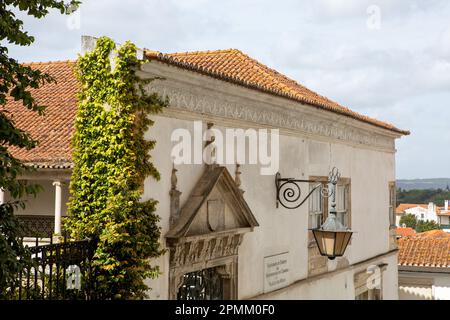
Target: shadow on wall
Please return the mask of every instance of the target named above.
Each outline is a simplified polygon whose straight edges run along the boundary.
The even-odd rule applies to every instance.
[[[432,291],[432,287],[430,286],[415,286],[413,287],[399,286],[399,300],[433,300]]]

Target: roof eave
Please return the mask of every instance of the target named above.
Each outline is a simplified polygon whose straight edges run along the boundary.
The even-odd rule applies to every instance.
[[[275,90],[243,81],[227,75],[202,68],[192,64],[179,61],[158,51],[153,51],[146,49],[144,51],[144,56],[149,60],[155,60],[172,65],[176,66],[208,76],[221,80],[237,84],[245,87],[292,100],[296,102],[304,103],[321,109],[327,111],[339,114],[356,120],[365,123],[396,133],[400,136],[408,136],[411,132],[408,130],[403,130],[388,124],[378,123],[362,119],[340,110],[332,109],[326,106],[308,99],[304,99],[287,94],[278,90]]]

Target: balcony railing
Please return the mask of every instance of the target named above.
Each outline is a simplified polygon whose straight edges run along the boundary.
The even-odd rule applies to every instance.
[[[18,215],[17,217],[22,224],[24,228],[24,232],[23,237],[35,237],[48,238],[52,236],[54,232],[54,216],[50,215]]]

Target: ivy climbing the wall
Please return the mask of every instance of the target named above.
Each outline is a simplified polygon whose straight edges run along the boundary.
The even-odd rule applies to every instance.
[[[136,58],[137,48],[132,43],[128,42],[116,49],[116,45],[111,39],[104,37],[98,39],[95,49],[78,59],[76,71],[80,86],[73,144],[73,160],[75,165],[70,183],[71,197],[69,204],[69,217],[65,223],[65,227],[73,238],[80,239],[91,238],[98,242],[93,264],[97,277],[99,296],[106,299],[136,299],[145,298],[148,288],[143,281],[147,278],[156,278],[159,273],[158,267],[151,264],[151,259],[161,255],[159,217],[155,214],[156,200],[139,201],[143,191],[144,179],[150,176],[159,180],[159,173],[151,162],[150,152],[155,145],[155,141],[144,140],[144,134],[154,122],[149,119],[149,114],[154,114],[159,112],[169,103],[156,94],[148,94],[144,89],[149,80],[140,80],[136,74],[142,62]]]

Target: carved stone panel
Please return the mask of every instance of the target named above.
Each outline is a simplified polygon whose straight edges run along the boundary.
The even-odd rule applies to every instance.
[[[207,203],[207,219],[208,227],[209,227],[211,231],[216,231],[223,230],[225,226],[225,206],[224,202],[220,199],[215,199],[213,200],[208,200]]]
[[[171,299],[177,298],[180,288],[183,284],[183,280],[197,274],[205,274],[201,271],[212,268],[220,273],[223,283],[224,299],[237,299],[237,274],[238,248],[242,241],[244,234],[252,230],[258,224],[250,209],[246,203],[240,190],[226,168],[217,166],[208,168],[195,186],[180,213],[179,217],[166,235],[170,255],[169,280],[169,295]]]

